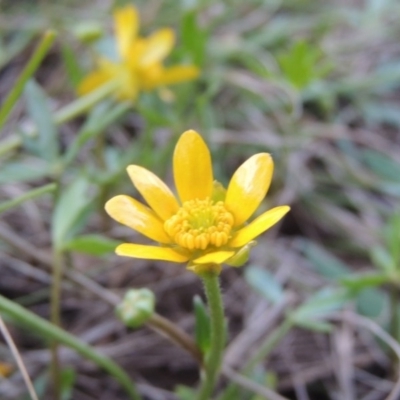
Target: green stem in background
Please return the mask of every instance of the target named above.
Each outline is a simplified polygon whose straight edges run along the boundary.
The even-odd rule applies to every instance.
[[[111,96],[118,84],[118,81],[113,80],[108,82],[84,96],[77,99],[66,106],[55,112],[54,116],[54,120],[57,125],[60,125],[76,117],[81,115],[90,109],[99,102],[105,98]]]
[[[20,136],[14,135],[10,135],[10,137],[0,142],[0,157],[9,153],[18,148],[21,144],[21,140]]]
[[[26,83],[36,71],[45,56],[49,50],[54,41],[56,34],[54,31],[46,31],[27,64],[21,73],[0,109],[0,131],[7,120],[15,104],[20,97]]]
[[[32,200],[44,194],[52,192],[56,190],[56,183],[51,183],[35,189],[31,190],[17,198],[12,200],[0,203],[0,214],[12,208],[16,207],[25,202],[29,200]]]
[[[210,314],[211,332],[211,346],[205,360],[205,368],[203,380],[196,398],[196,400],[210,400],[214,387],[215,387],[222,363],[224,349],[226,340],[225,319],[222,299],[220,289],[218,275],[216,272],[211,271],[201,275],[203,282],[207,299]]]
[[[63,268],[63,255],[61,251],[55,248],[53,259],[53,269],[50,300],[51,310],[50,318],[53,325],[60,327],[61,325],[60,309],[61,287]],[[59,400],[61,395],[61,371],[58,354],[58,344],[56,341],[52,341],[51,346],[51,369],[55,399]]]
[[[110,81],[86,95],[75,100],[54,113],[54,121],[56,125],[60,125],[73,119],[83,114],[104,99],[110,96],[114,92],[117,82],[115,81]],[[18,148],[22,143],[22,139],[20,135],[11,135],[7,140],[0,144],[0,156],[11,150]],[[32,137],[36,137],[38,132],[35,129],[26,134]],[[127,106],[124,102],[124,109],[127,109]]]
[[[92,361],[97,365],[105,370],[117,380],[129,395],[132,400],[140,400],[141,398],[130,378],[122,368],[109,358],[100,354],[92,347],[84,343],[74,336],[29,311],[10,300],[0,295],[0,311],[19,324],[28,328],[43,337],[60,343],[74,350],[84,357]]]
[[[290,330],[294,326],[290,318],[287,318],[268,335],[265,340],[257,350],[254,356],[247,362],[245,366],[241,372],[245,375],[251,374],[255,367],[268,357],[271,352],[277,345],[286,335]],[[238,392],[239,388],[237,384],[232,383],[225,389],[223,393],[217,400],[230,400],[234,398],[238,397]]]

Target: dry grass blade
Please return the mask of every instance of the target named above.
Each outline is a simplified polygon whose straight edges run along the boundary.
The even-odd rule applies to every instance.
[[[34,400],[39,400],[36,393],[25,366],[17,348],[3,320],[0,315],[0,330],[15,359],[22,376],[24,380],[30,396]]]
[[[289,400],[284,397],[270,389],[262,386],[252,381],[230,368],[225,366],[223,369],[223,374],[232,381],[241,386],[259,395],[268,400]]]
[[[349,322],[357,324],[357,325],[369,330],[390,346],[395,353],[398,358],[400,364],[400,344],[394,339],[377,324],[373,321],[361,316],[354,313],[350,313],[336,319],[344,319]],[[385,400],[397,400],[400,395],[400,373],[398,378],[392,390],[389,394]]]

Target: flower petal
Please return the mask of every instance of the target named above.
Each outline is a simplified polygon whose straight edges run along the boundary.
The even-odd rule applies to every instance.
[[[173,66],[165,69],[162,73],[158,79],[158,85],[167,85],[179,83],[185,81],[193,80],[199,76],[200,72],[199,68],[193,65],[176,65],[178,66]]]
[[[264,213],[257,218],[248,225],[239,230],[228,244],[229,246],[234,247],[242,247],[267,230],[275,224],[290,210],[290,206],[278,206]]]
[[[234,215],[235,221],[235,226],[240,226],[251,216],[258,207],[266,194],[271,182],[273,170],[273,161],[270,155],[266,153],[260,153],[251,157],[240,166],[234,174],[229,184],[225,201],[226,208]]]
[[[77,90],[78,94],[81,96],[85,95],[91,92],[104,84],[111,79],[110,75],[106,72],[101,70],[97,70],[90,73],[85,77],[83,79],[79,84]]]
[[[154,240],[166,244],[171,243],[171,240],[164,230],[162,221],[158,218],[154,212],[144,205],[131,197],[124,195],[119,195],[112,198],[105,205],[106,212],[114,219],[118,222],[129,227]]]
[[[186,201],[198,198],[203,199],[212,195],[213,183],[213,176],[210,152],[202,137],[195,130],[189,130],[182,134],[175,148],[173,159],[173,169],[176,188],[182,203]]]
[[[162,61],[171,51],[173,47],[175,40],[175,36],[173,30],[168,28],[164,28],[166,29],[161,29],[155,32],[146,39],[146,45],[143,53],[140,58],[139,62],[139,66],[144,68],[149,66],[154,63]]]
[[[146,169],[136,165],[131,165],[126,169],[134,185],[149,205],[164,222],[178,211],[179,205],[175,197],[166,184],[153,173]]]
[[[206,264],[210,263],[217,264],[221,264],[227,260],[235,254],[235,252],[233,251],[224,251],[220,250],[222,251],[217,251],[211,252],[205,255],[193,260],[193,263],[198,264]]]
[[[126,243],[119,245],[116,249],[116,254],[122,256],[145,259],[161,260],[175,262],[179,262],[179,263],[188,261],[189,256],[178,252],[170,248],[166,247],[150,246],[137,244]]]
[[[114,17],[115,33],[118,50],[119,54],[122,59],[126,59],[129,51],[130,46],[135,39],[139,28],[139,18],[138,13],[135,7],[128,5],[124,7],[117,9],[114,13]]]

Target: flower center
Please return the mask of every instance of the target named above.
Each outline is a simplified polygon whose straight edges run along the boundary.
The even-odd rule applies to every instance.
[[[175,215],[165,221],[164,228],[170,237],[180,246],[192,250],[199,249],[203,250],[210,246],[220,247],[226,244],[230,238],[231,231],[234,221],[233,215],[226,210],[222,201],[214,203],[208,198],[204,200],[197,199],[184,202],[182,206]]]

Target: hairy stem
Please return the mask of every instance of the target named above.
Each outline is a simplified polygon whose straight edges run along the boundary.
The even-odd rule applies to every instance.
[[[210,399],[218,377],[221,367],[226,338],[224,312],[222,298],[219,283],[218,274],[212,271],[210,271],[201,275],[203,282],[207,299],[210,314],[211,330],[211,347],[205,359],[205,368],[203,380],[196,398],[196,400],[208,400]]]

